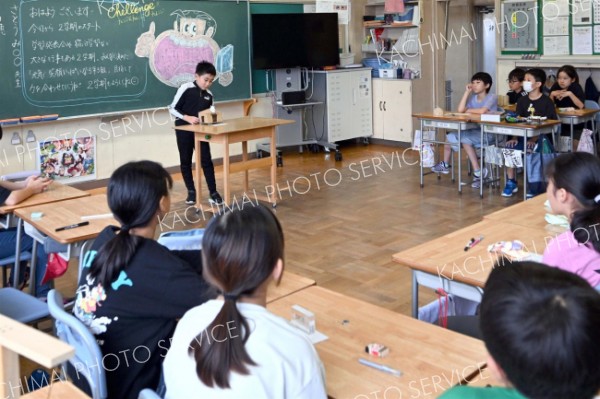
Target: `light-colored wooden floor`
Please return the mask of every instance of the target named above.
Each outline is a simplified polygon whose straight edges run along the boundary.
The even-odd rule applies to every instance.
[[[315,280],[317,285],[406,314],[410,314],[410,271],[390,261],[392,254],[481,220],[484,215],[519,201],[523,197],[501,198],[499,189],[486,189],[484,199],[480,199],[478,191],[466,185],[461,196],[449,175],[444,175],[438,180],[435,175],[427,175],[424,189],[419,188],[418,153],[401,147],[356,144],[352,142],[342,146],[343,161],[335,162],[333,154],[304,152],[300,154],[294,149],[283,153],[284,167],[277,169],[278,187],[273,190],[269,188],[268,170],[250,171],[250,191],[245,199],[242,198],[242,173],[233,177],[233,188],[240,206],[249,206],[249,201],[254,202],[254,190],[259,194],[268,190],[278,197],[276,212],[283,226],[286,240],[286,269]],[[211,216],[209,212],[196,216],[184,203],[186,192],[180,176],[175,176],[176,181],[172,196],[172,210],[161,225],[162,230],[204,227]],[[57,281],[57,287],[67,295],[74,290],[75,268],[71,268],[69,274]],[[217,166],[217,183],[222,194],[221,168]],[[425,292],[420,296],[423,303],[434,297]]]

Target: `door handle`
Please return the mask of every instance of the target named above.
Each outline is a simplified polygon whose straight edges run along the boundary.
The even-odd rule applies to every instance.
[[[379,102],[379,108],[381,112],[382,110],[382,101]]]
[[[387,111],[386,108],[386,101],[384,101],[383,104],[383,110],[386,111]]]

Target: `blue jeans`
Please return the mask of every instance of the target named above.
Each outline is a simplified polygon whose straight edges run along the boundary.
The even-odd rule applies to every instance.
[[[35,275],[36,292],[36,296],[41,297],[45,297],[50,289],[50,284],[48,283],[41,285],[46,270],[47,262],[47,254],[45,253],[44,246],[38,244],[37,249],[36,276]],[[6,230],[0,230],[0,259],[15,255],[16,237],[16,228],[11,228]],[[23,233],[21,239],[21,251],[31,251],[33,246],[33,239],[29,236]],[[21,267],[21,276],[23,275],[24,269]],[[12,278],[15,278],[13,274]]]

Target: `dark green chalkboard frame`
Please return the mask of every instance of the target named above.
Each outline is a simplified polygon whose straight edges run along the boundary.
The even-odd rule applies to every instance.
[[[190,17],[189,10],[201,11],[210,16],[217,25],[212,37],[208,36],[210,21],[206,23],[206,31],[203,37],[204,48],[233,46],[233,68],[229,74],[221,75],[232,82],[225,86],[217,80],[210,89],[218,102],[244,100],[251,97],[252,90],[250,61],[249,2],[241,0],[213,0],[185,1],[146,0],[143,4],[150,5],[144,10],[123,8],[110,16],[108,10],[114,2],[110,0],[4,0],[0,13],[0,94],[0,119],[40,115],[57,114],[62,117],[116,113],[164,107],[170,103],[177,89],[160,81],[150,67],[150,57],[137,56],[134,50],[138,40],[154,21],[156,40],[166,31],[172,32],[179,17]],[[163,63],[168,63],[169,57],[163,56]],[[80,47],[75,51],[75,44],[78,39]],[[108,72],[105,68],[115,68]]]

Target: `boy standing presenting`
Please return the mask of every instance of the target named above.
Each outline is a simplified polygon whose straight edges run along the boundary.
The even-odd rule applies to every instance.
[[[516,113],[521,117],[536,116],[546,117],[554,120],[558,119],[554,104],[550,98],[542,93],[542,89],[546,80],[546,74],[542,69],[534,68],[527,71],[523,82],[523,90],[527,95],[520,98],[517,103]],[[501,195],[504,197],[509,197],[518,192],[518,185],[517,185],[515,168],[507,168],[507,182]],[[524,151],[524,138],[515,136],[506,142],[506,147],[518,149]],[[527,141],[527,149],[533,149],[538,140],[538,136]]]
[[[176,117],[175,125],[179,126],[199,123],[198,113],[209,108],[213,105],[213,95],[208,89],[211,85],[216,75],[216,70],[213,64],[204,61],[197,64],[195,75],[195,80],[180,86],[169,108],[169,112]],[[180,168],[188,193],[185,204],[196,204],[196,187],[194,183],[192,168],[192,159],[195,146],[194,133],[182,130],[176,130],[177,145],[180,158]],[[209,142],[201,142],[201,165],[210,194],[208,202],[219,205],[223,203],[222,198],[216,189],[215,173],[211,155]]]

